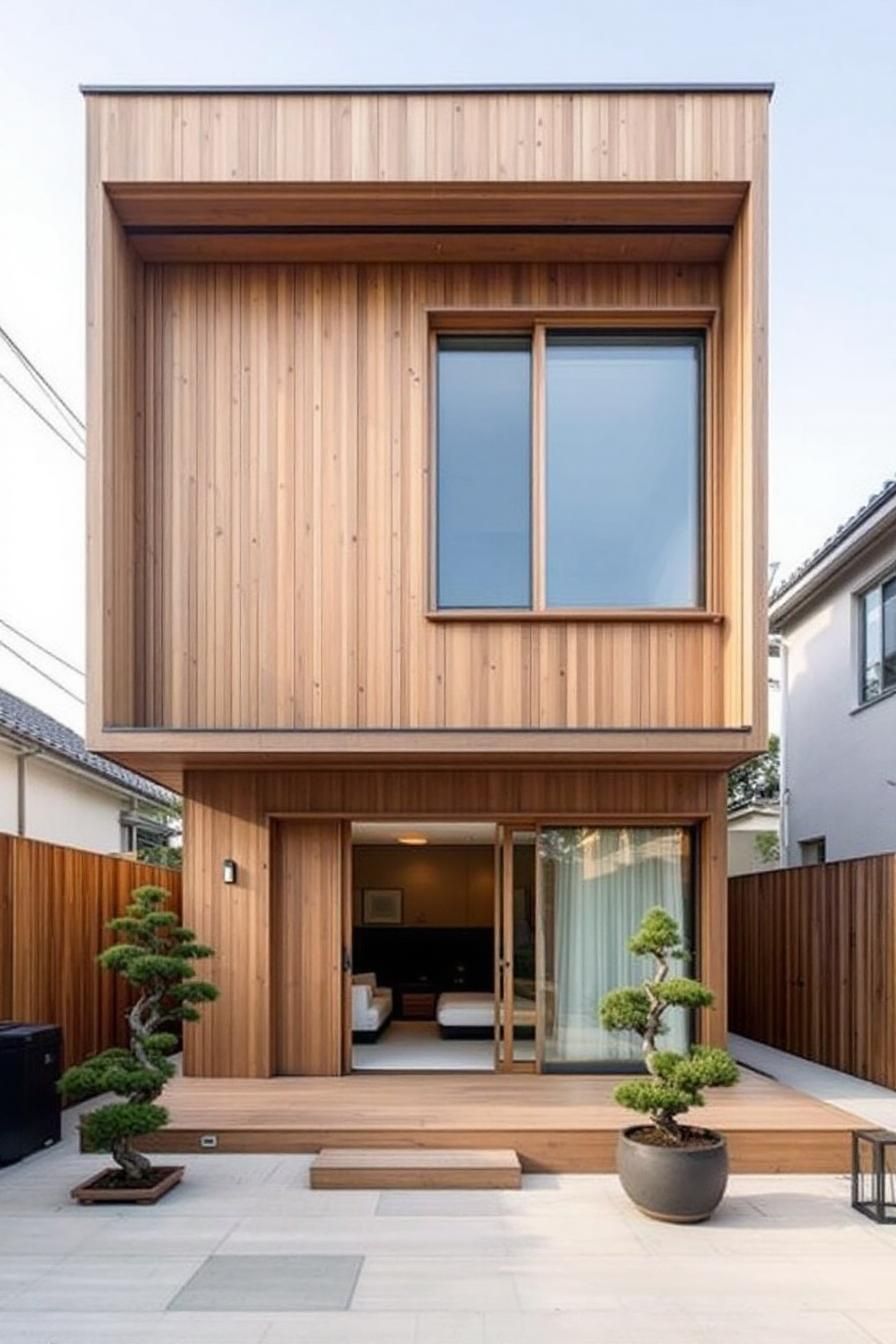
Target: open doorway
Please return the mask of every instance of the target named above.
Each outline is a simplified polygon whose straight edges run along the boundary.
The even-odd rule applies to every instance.
[[[356,1070],[492,1070],[495,1066],[495,913],[496,909],[495,824],[488,822],[354,822],[352,828],[352,1068]]]

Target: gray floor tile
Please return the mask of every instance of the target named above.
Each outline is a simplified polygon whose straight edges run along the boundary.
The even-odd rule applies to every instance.
[[[250,1311],[254,1312],[289,1311],[342,1311],[349,1307],[363,1261],[362,1257],[345,1255],[216,1255],[207,1260],[169,1304],[171,1311]]]

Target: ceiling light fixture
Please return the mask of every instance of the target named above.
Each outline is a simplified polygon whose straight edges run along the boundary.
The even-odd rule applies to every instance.
[[[426,845],[428,842],[427,837],[418,833],[411,833],[404,835],[397,836],[398,843],[406,845],[417,846]]]

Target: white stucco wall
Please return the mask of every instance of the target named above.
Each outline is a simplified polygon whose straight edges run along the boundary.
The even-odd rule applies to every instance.
[[[40,758],[30,758],[26,764],[26,830],[29,837],[104,853],[115,853],[120,851],[121,837],[119,815],[125,800],[124,796],[94,785],[87,780]]]
[[[17,801],[18,795],[16,755],[0,740],[0,832],[16,833],[18,808]]]
[[[823,596],[816,599],[808,614],[795,619],[782,631],[786,640],[786,695],[783,710],[784,795],[786,809],[787,863],[800,863],[800,841],[824,836],[828,861],[896,850],[896,787],[887,782],[896,779],[896,694],[860,707],[858,667],[861,635],[857,594],[896,568],[896,538],[879,544],[849,568]]]
[[[129,795],[102,786],[46,757],[32,756],[25,761],[25,833],[27,837],[104,853],[118,853],[121,845],[120,812],[129,807]],[[0,831],[17,833],[18,825],[17,755],[6,742],[0,742]]]

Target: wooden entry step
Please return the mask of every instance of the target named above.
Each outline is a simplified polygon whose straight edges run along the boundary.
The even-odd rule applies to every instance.
[[[310,1179],[311,1189],[519,1189],[521,1180],[521,1166],[517,1153],[510,1149],[368,1148],[324,1148],[311,1163]]]

